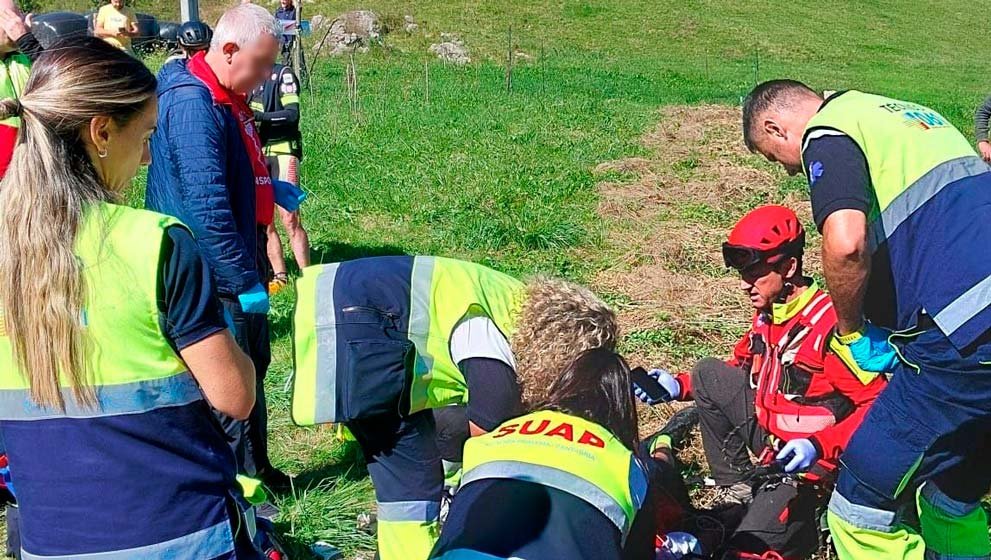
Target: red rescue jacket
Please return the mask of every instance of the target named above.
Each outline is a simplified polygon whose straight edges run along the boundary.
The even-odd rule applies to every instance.
[[[771,313],[759,312],[755,314],[751,328],[735,346],[733,356],[727,363],[746,369],[750,374],[751,385],[755,390],[755,404],[758,423],[771,437],[786,441],[798,438],[808,438],[819,450],[818,470],[832,472],[837,467],[839,455],[885,385],[885,377],[879,376],[865,384],[834,355],[828,351],[828,338],[835,326],[836,317],[830,297],[813,282],[801,296],[786,304],[775,304]],[[689,374],[680,374],[676,377],[682,385],[682,399],[692,399]]]

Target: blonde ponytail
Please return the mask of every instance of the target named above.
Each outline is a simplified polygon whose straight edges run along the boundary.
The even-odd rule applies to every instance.
[[[29,378],[31,400],[42,406],[64,411],[63,383],[69,386],[78,405],[94,407],[95,398],[86,358],[88,344],[83,321],[85,294],[82,266],[74,251],[76,238],[87,207],[99,202],[112,201],[116,197],[100,179],[88,155],[82,134],[88,131],[89,121],[98,116],[110,116],[121,125],[141,110],[155,93],[155,79],[143,64],[102,41],[85,38],[59,45],[39,57],[20,100],[0,100],[0,119],[21,116],[19,139],[6,175],[0,183],[0,299],[6,330],[13,346],[16,367]]]

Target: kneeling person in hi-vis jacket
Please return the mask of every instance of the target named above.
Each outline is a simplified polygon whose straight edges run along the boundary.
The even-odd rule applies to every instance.
[[[472,435],[488,432],[521,412],[521,399],[539,400],[554,376],[586,349],[614,347],[618,332],[614,313],[588,290],[562,281],[537,278],[526,283],[480,265],[445,258],[400,256],[370,258],[308,268],[297,284],[298,300],[295,318],[295,370],[292,415],[297,425],[344,422],[363,449],[378,501],[378,547],[382,560],[425,560],[437,537],[443,475],[432,410],[465,403]]]
[[[575,362],[564,369],[532,413],[505,422],[490,433],[470,439],[465,446],[463,483],[453,502],[433,557],[442,560],[544,559],[595,560],[654,560],[655,518],[647,503],[650,458],[643,462],[638,456],[638,427],[636,407],[630,385],[630,370],[623,359],[611,351],[597,348],[581,355]]]

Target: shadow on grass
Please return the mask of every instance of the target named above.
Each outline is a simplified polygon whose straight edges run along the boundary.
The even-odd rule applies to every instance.
[[[406,250],[400,247],[391,245],[355,245],[344,243],[331,242],[324,244],[315,244],[311,249],[311,260],[313,264],[332,263],[367,257],[386,256],[399,256],[409,254]]]
[[[407,254],[405,250],[397,246],[387,245],[355,245],[343,243],[332,242],[325,244],[315,244],[311,249],[311,264],[318,264],[338,262],[366,257],[387,256],[399,256]],[[286,299],[282,295],[283,302],[275,301],[268,317],[271,336],[273,340],[292,334],[294,295]],[[300,274],[293,259],[288,257],[287,263],[291,277]]]
[[[297,490],[307,490],[315,488],[329,480],[337,481],[341,480],[354,481],[360,481],[367,478],[367,472],[360,447],[356,442],[348,442],[337,460],[319,465],[313,465],[297,475],[294,481],[294,485]]]

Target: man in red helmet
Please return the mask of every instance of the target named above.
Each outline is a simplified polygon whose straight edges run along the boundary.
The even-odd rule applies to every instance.
[[[649,375],[663,388],[635,386],[636,395],[649,404],[671,400],[696,400],[705,453],[723,502],[747,505],[743,520],[726,543],[729,558],[781,557],[789,559],[806,558],[817,549],[816,512],[824,503],[841,451],[886,383],[882,375],[861,379],[829,351],[828,337],[837,322],[830,298],[812,279],[802,275],[805,232],[793,210],[771,204],[751,211],[736,224],[723,247],[724,264],[739,271],[742,288],[756,311],[750,329],[736,345],[731,358],[725,361],[712,358],[701,359],[691,373],[672,374],[654,369]],[[785,476],[763,477],[776,467],[784,471]],[[751,451],[765,468],[757,469],[750,459]]]

